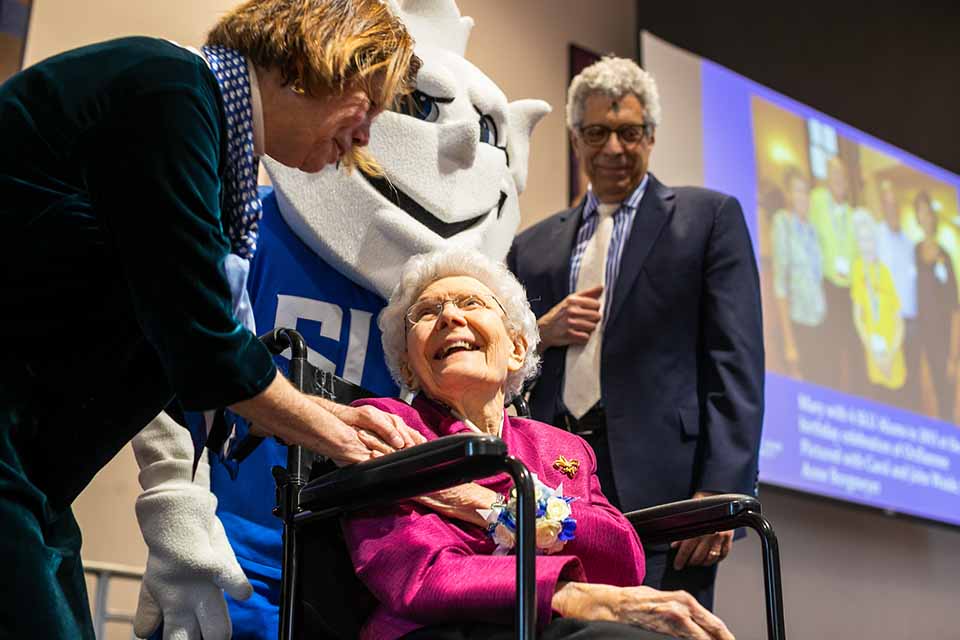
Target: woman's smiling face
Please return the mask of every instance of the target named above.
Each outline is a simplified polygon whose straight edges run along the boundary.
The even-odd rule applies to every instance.
[[[422,390],[428,397],[453,405],[470,392],[485,396],[500,390],[509,372],[517,370],[523,363],[526,348],[507,326],[508,320],[491,290],[481,282],[469,276],[453,276],[435,280],[421,292],[411,309],[427,307],[433,309],[442,304],[438,313],[430,312],[414,323],[408,322],[405,370],[408,386]]]

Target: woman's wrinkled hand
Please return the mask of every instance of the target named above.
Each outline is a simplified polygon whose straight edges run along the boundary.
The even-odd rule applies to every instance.
[[[607,585],[570,582],[560,584],[554,594],[552,607],[563,616],[587,620],[620,622],[686,640],[735,640],[733,636],[722,621],[699,604],[697,600],[685,591],[659,591],[646,586],[630,587],[618,587]]]
[[[359,441],[369,450],[369,457],[379,457],[394,451],[426,442],[425,436],[408,426],[397,416],[368,405],[357,407],[330,404],[324,405],[340,420],[355,430]]]
[[[482,527],[486,525],[484,518],[478,513],[478,509],[490,509],[499,496],[492,490],[475,483],[467,483],[436,491],[416,498],[417,502],[447,517],[456,519]]]

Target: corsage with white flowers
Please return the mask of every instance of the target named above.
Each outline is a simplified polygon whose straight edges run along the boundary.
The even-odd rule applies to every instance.
[[[551,554],[561,551],[566,542],[575,538],[576,521],[571,515],[572,511],[570,505],[576,498],[563,496],[562,482],[555,490],[542,483],[533,473],[535,488],[536,514],[536,545],[538,553]],[[509,501],[503,495],[488,509],[476,510],[487,521],[487,533],[497,545],[493,555],[507,555],[515,545],[517,524],[516,488],[511,490]]]

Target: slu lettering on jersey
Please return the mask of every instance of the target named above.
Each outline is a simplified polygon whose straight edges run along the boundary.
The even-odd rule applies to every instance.
[[[293,233],[281,216],[272,189],[262,189],[263,214],[257,253],[251,265],[248,286],[258,333],[263,334],[279,326],[297,328],[308,344],[310,362],[319,368],[331,371],[380,395],[395,397],[399,392],[385,365],[376,317],[386,304],[380,296],[362,288],[324,262]],[[281,549],[281,521],[270,513],[276,497],[270,468],[286,463],[286,449],[268,438],[236,470],[234,479],[230,469],[211,459],[211,488],[218,498],[218,513],[239,561],[255,589],[254,595],[245,602],[228,601],[234,629],[243,631],[243,637],[277,637]],[[287,354],[277,357],[278,367],[286,370]],[[237,419],[237,436],[242,437],[247,426]]]

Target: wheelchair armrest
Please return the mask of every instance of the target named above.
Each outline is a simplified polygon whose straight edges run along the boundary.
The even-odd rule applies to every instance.
[[[377,504],[390,503],[505,471],[506,445],[500,438],[486,435],[458,434],[440,438],[381,457],[332,471],[309,482],[300,492],[299,506],[303,511],[294,517],[298,521],[320,517],[324,518]]]
[[[754,529],[760,538],[763,559],[764,583],[768,638],[772,640],[781,640],[785,638],[778,541],[770,523],[762,514],[760,501],[753,497],[739,494],[721,494],[703,498],[680,501],[636,511],[625,514],[644,544],[664,543],[744,526]]]
[[[631,522],[642,542],[646,544],[663,543],[715,532],[728,530],[750,524],[746,521],[753,515],[762,512],[759,500],[750,496],[739,494],[721,494],[702,498],[679,501],[626,513],[625,517]]]

